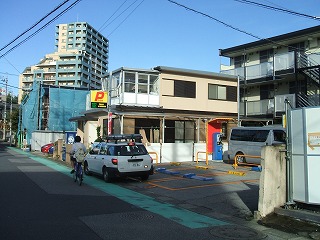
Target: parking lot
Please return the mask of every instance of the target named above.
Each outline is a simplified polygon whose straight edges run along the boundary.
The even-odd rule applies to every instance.
[[[214,214],[214,217],[230,218],[252,219],[254,211],[258,210],[259,183],[260,171],[253,171],[251,167],[246,167],[242,166],[234,169],[232,165],[227,163],[210,161],[208,165],[203,162],[188,162],[159,164],[155,165],[155,173],[150,177],[148,181],[142,182],[138,179],[131,178],[115,183],[125,187],[153,197],[160,201],[168,202],[197,212]]]

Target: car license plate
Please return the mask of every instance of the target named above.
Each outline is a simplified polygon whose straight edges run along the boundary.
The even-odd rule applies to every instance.
[[[132,163],[132,166],[135,167],[140,167],[142,165],[139,163]]]

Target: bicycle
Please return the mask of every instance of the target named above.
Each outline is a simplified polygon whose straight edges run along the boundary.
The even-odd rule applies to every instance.
[[[74,182],[78,182],[79,186],[81,186],[83,181],[83,175],[82,162],[75,162],[76,166],[75,165],[75,170],[73,174],[73,176]]]

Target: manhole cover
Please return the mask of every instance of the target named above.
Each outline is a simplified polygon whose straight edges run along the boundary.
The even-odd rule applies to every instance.
[[[125,219],[128,220],[141,220],[150,219],[154,218],[154,216],[150,214],[146,213],[142,213],[140,212],[138,213],[134,212],[130,212],[128,213],[124,213],[120,215],[120,217]]]
[[[263,233],[246,227],[235,225],[223,225],[225,226],[221,226],[210,229],[210,234],[214,236],[218,237],[221,239],[231,239],[238,240],[245,239],[256,240],[263,239],[267,237],[267,235]]]

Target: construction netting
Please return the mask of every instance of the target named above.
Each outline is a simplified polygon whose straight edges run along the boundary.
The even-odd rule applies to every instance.
[[[72,117],[78,116],[86,110],[86,97],[89,92],[87,90],[75,89],[51,88],[49,90],[49,108],[48,129],[55,131],[76,131],[76,122],[71,122],[68,120]]]
[[[27,143],[30,144],[30,140],[33,132],[36,130],[61,131],[76,131],[77,127],[75,122],[70,122],[69,119],[76,116],[80,116],[86,109],[86,98],[89,92],[88,90],[84,89],[46,85],[34,82],[32,89],[22,102],[20,108],[20,113],[19,130],[20,140],[26,139]]]

